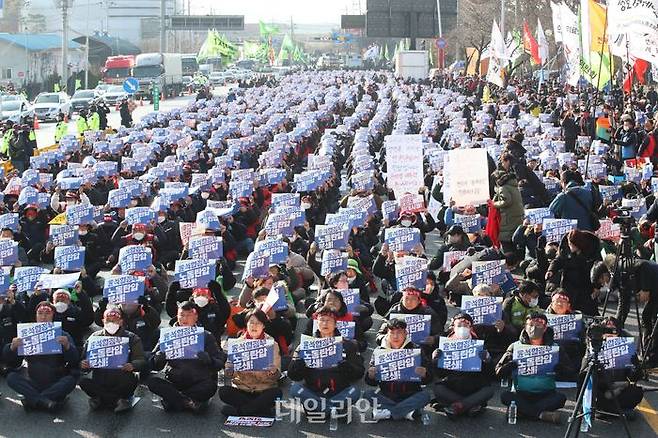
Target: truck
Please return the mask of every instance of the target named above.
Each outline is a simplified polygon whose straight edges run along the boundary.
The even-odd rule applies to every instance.
[[[400,78],[420,80],[428,78],[429,70],[429,56],[427,51],[423,50],[404,50],[402,51],[398,51],[395,60],[395,76]]]
[[[199,65],[196,58],[198,56],[195,54],[182,54],[182,68],[184,76],[192,76],[199,71]]]
[[[119,85],[123,83],[125,79],[131,76],[133,67],[135,62],[135,57],[132,55],[121,55],[117,56],[111,56],[107,58],[101,72],[104,83],[109,84]]]
[[[152,98],[152,91],[155,85],[159,88],[162,96],[171,97],[177,96],[181,94],[184,88],[182,65],[182,55],[177,53],[144,53],[136,56],[133,71],[133,75],[139,82],[139,88],[136,94],[136,98]]]

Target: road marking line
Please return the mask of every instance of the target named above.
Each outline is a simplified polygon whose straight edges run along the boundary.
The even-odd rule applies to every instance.
[[[646,398],[643,398],[637,409],[641,412],[646,421],[656,434],[658,434],[658,413],[649,403]]]

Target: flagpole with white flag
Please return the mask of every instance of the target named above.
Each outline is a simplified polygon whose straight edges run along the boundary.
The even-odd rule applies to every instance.
[[[538,92],[540,91],[543,80],[543,68],[548,58],[548,54],[549,50],[548,44],[543,28],[539,19],[538,18],[537,35],[537,39],[540,62],[540,77],[539,81]]]

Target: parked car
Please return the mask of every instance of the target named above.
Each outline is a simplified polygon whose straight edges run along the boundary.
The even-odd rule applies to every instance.
[[[60,112],[72,116],[71,109],[70,99],[67,94],[63,92],[58,93],[41,93],[34,99],[34,115],[41,121],[55,121]]]
[[[19,123],[25,117],[34,117],[34,110],[25,99],[18,99],[16,100],[3,100],[0,104],[0,120],[4,121],[9,120],[13,121],[15,123]]]
[[[104,94],[101,99],[109,106],[113,106],[118,104],[123,98],[128,97],[128,95],[125,91],[121,85],[111,85]]]
[[[100,96],[104,95],[112,85],[110,84],[103,83],[99,83],[94,89]]]
[[[224,85],[226,81],[226,76],[224,72],[211,72],[209,76],[209,81],[214,85]]]
[[[96,101],[101,95],[95,90],[91,89],[92,90],[79,90],[75,92],[71,99],[71,111],[74,113],[78,113],[83,110],[88,109],[92,102]]]

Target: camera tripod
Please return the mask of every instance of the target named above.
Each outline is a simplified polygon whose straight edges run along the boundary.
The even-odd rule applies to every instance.
[[[595,343],[590,341],[591,354],[588,363],[584,380],[579,390],[577,399],[568,421],[567,429],[563,438],[570,438],[575,425],[576,427],[574,437],[579,437],[581,422],[588,413],[592,422],[595,418],[597,401],[597,386],[598,374],[602,369],[602,365],[599,360],[599,355],[602,345],[601,343]],[[619,403],[616,397],[611,398],[618,413],[608,413],[615,416],[621,417],[626,434],[628,438],[632,438],[626,414],[622,413]],[[589,412],[585,412],[583,404],[584,399],[590,379],[592,388],[591,403],[591,408]]]

